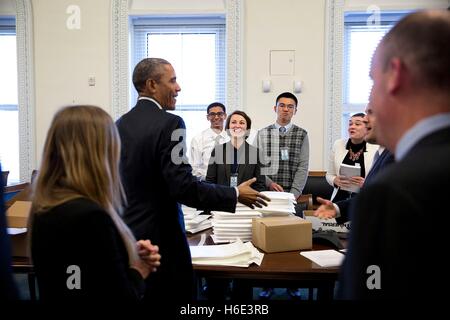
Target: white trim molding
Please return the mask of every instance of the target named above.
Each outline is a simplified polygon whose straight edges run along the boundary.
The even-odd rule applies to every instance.
[[[129,29],[128,15],[129,15],[129,0],[112,0],[112,89],[112,115],[114,119],[118,118],[129,110],[129,45],[128,41]],[[243,0],[225,0],[226,14],[226,31],[227,51],[226,55],[227,73],[227,94],[226,101],[227,109],[231,110],[242,109],[242,61],[243,55],[242,51],[243,33]]]
[[[329,154],[335,140],[341,138],[341,130],[343,95],[343,83],[342,79],[343,65],[344,17],[344,0],[326,0],[326,28],[325,77],[326,81],[325,86],[325,124],[326,132],[324,138],[324,163],[328,163]]]
[[[112,36],[112,101],[111,112],[113,119],[117,119],[129,110],[129,81],[128,77],[129,71],[129,52],[128,35],[129,31],[128,20],[129,0],[112,0],[112,18],[111,20]]]
[[[242,50],[243,36],[243,10],[244,12],[243,0],[225,0],[226,12],[226,28],[227,50],[226,56],[227,74],[227,80],[226,101],[227,109],[231,112],[238,109],[243,110],[242,101],[243,101],[242,92],[242,81],[243,77],[242,70],[243,54]]]
[[[19,121],[19,143],[20,181],[30,181],[31,173],[36,167],[35,140],[35,102],[33,56],[33,31],[32,8],[31,0],[16,0],[16,30],[17,52],[18,78],[18,99]]]

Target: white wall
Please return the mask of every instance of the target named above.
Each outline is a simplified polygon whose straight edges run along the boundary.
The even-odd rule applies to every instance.
[[[430,9],[439,9],[448,7],[450,5],[450,1],[446,0],[344,0],[344,6],[345,10],[361,10],[365,11],[369,6],[378,6],[382,10],[415,10],[427,8]]]
[[[314,1],[302,0],[246,0],[245,16],[244,107],[254,122],[255,128],[261,128],[274,122],[276,118],[273,108],[277,95],[283,91],[293,91],[293,80],[299,80],[303,81],[303,92],[297,96],[299,100],[299,108],[292,121],[308,131],[310,142],[310,170],[320,170],[324,168],[323,159],[324,111],[324,49],[325,1],[321,0]],[[295,66],[294,75],[286,75],[270,76],[269,63],[270,50],[295,50]],[[271,92],[267,93],[262,92],[262,79],[269,79],[272,83]]]
[[[263,127],[273,122],[275,118],[272,108],[276,95],[283,91],[291,91],[293,79],[301,79],[304,84],[304,93],[299,95],[300,107],[293,121],[309,131],[311,147],[311,169],[323,169],[322,157],[323,125],[323,95],[324,1],[291,0],[275,1],[246,0],[245,7],[244,33],[246,41],[244,45],[244,108],[253,119],[255,128]],[[60,106],[75,103],[99,104],[109,111],[110,97],[110,0],[104,0],[33,0],[36,86],[36,128],[37,156],[39,160],[48,127],[55,112]],[[278,49],[295,50],[295,76],[271,76],[273,90],[269,93],[261,93],[261,79],[267,79],[269,64],[269,51]],[[225,12],[224,1],[194,1],[187,5],[185,1],[153,1],[151,2],[152,12],[184,13],[205,12]],[[69,5],[79,5],[81,14],[81,28],[77,30],[69,30],[66,26],[66,21],[70,15],[65,12]],[[149,1],[132,1],[131,13],[139,13],[148,12]],[[90,75],[96,76],[96,87],[88,87],[87,80]]]
[[[55,111],[63,105],[76,104],[92,104],[102,106],[110,113],[111,93],[111,81],[110,76],[111,60],[110,19],[111,15],[110,0],[33,0],[34,48],[36,107],[36,126],[37,160],[40,158],[47,131]],[[68,29],[66,23],[71,14],[65,12],[70,5],[79,5],[81,21],[80,29]],[[96,86],[88,86],[88,76],[96,76]]]
[[[1,0],[0,3],[0,14],[5,15],[15,15],[15,7],[14,0]]]
[[[244,0],[243,43],[243,108],[252,118],[255,128],[260,128],[274,122],[276,116],[272,110],[276,96],[283,91],[292,91],[293,80],[303,80],[303,91],[299,96],[299,109],[294,119],[294,123],[306,129],[310,137],[310,170],[320,170],[325,168],[323,161],[325,80],[324,76],[325,26],[325,0]],[[35,81],[36,95],[36,153],[39,160],[48,127],[55,112],[60,106],[76,103],[86,103],[100,105],[110,112],[111,92],[111,0],[31,0],[33,12]],[[131,5],[130,13],[180,13],[225,12],[225,0],[130,0]],[[345,0],[345,9],[364,9],[371,4],[378,4],[382,9],[405,8],[407,3],[413,3],[415,8],[426,5],[444,7],[449,5],[449,0],[377,0]],[[295,67],[293,76],[270,76],[269,71],[269,50],[295,50]],[[81,11],[81,28],[77,30],[69,30],[65,24],[70,15],[66,11],[69,5],[78,5]],[[0,14],[14,14],[13,0],[0,0]],[[262,93],[261,84],[262,79],[270,79],[272,83],[272,92]],[[88,76],[95,76],[97,84],[93,87],[88,86]]]
[[[194,13],[205,12],[209,13],[218,12],[224,12],[225,8],[224,0],[155,0],[129,0],[130,6],[130,13],[132,14],[167,13]]]

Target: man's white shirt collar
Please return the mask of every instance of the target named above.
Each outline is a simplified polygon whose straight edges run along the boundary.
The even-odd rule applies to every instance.
[[[153,102],[157,105],[159,109],[164,110],[158,102],[154,99],[149,97],[143,96],[142,96],[137,99],[139,100],[147,100]]]
[[[424,137],[430,135],[430,134],[446,127],[450,127],[450,113],[443,113],[423,119],[417,123],[410,129],[404,134],[397,144],[395,153],[395,157],[396,161],[403,159],[406,154]]]
[[[282,126],[286,128],[286,132],[288,132],[292,125],[292,122],[288,123],[289,124]],[[279,124],[277,123],[279,122],[275,122],[275,127],[279,130],[280,127],[283,127]]]

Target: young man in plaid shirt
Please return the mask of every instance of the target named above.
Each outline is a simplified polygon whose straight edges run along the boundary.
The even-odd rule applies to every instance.
[[[295,125],[291,121],[297,111],[298,101],[295,95],[289,92],[283,92],[277,98],[274,108],[277,118],[275,123],[258,131],[258,147],[260,151],[262,162],[264,166],[261,170],[261,173],[266,176],[266,186],[269,190],[276,191],[293,193],[296,199],[301,194],[305,185],[308,174],[309,158],[309,142],[306,130]],[[260,298],[267,299],[271,297],[273,290],[269,288],[265,288],[260,294]],[[293,288],[287,288],[288,294],[294,298],[300,298],[300,290]],[[302,217],[302,208],[296,206],[296,214]]]
[[[260,130],[258,134],[258,147],[263,156],[264,170],[262,173],[266,175],[266,185],[269,190],[276,191],[283,191],[293,193],[296,198],[301,194],[306,182],[308,174],[309,156],[309,142],[306,130],[291,123],[292,117],[296,114],[298,101],[294,94],[288,92],[284,92],[279,95],[276,100],[276,104],[273,108],[277,115],[277,119],[275,123]]]

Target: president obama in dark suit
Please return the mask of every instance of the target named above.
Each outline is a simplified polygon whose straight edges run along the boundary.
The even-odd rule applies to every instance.
[[[176,80],[175,70],[168,61],[157,58],[146,58],[137,64],[133,73],[133,83],[139,94],[137,105],[118,120],[117,124],[122,144],[120,170],[128,202],[123,218],[137,238],[147,238],[160,247],[161,267],[148,278],[145,300],[185,302],[193,299],[193,273],[190,253],[183,226],[183,218],[179,203],[198,208],[234,212],[238,201],[251,207],[264,205],[266,197],[249,187],[254,180],[249,180],[234,188],[200,182],[191,173],[192,169],[185,156],[185,127],[183,119],[166,111],[175,109],[176,97],[181,89]]]

